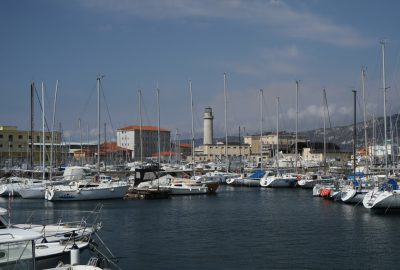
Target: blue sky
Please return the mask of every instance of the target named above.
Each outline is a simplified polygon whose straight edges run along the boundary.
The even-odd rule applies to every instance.
[[[1,58],[0,71],[0,125],[16,125],[22,129],[29,128],[29,83],[34,81],[39,92],[42,80],[46,87],[46,111],[51,112],[56,80],[60,80],[56,121],[61,122],[67,138],[79,138],[78,119],[81,118],[84,129],[88,126],[92,135],[96,132],[96,105],[95,90],[97,74],[105,74],[102,84],[114,129],[139,122],[138,89],[143,90],[143,124],[157,126],[156,86],[160,87],[161,125],[174,133],[178,128],[183,137],[187,137],[191,129],[190,102],[188,80],[192,80],[195,109],[195,128],[200,136],[202,128],[202,112],[207,105],[214,110],[216,135],[224,135],[223,73],[227,72],[228,130],[230,135],[237,135],[238,126],[246,126],[246,132],[259,132],[259,89],[264,89],[264,131],[275,130],[275,97],[280,97],[280,111],[281,129],[294,130],[295,80],[300,80],[300,130],[320,128],[323,122],[321,114],[322,89],[326,88],[333,125],[351,124],[352,120],[352,88],[358,90],[361,105],[361,92],[360,67],[366,66],[367,115],[383,115],[380,39],[386,39],[386,62],[388,93],[388,110],[392,113],[399,113],[398,99],[400,42],[398,28],[400,17],[394,12],[400,9],[399,1],[343,0],[328,1],[318,0],[296,1],[236,0],[190,0],[148,1],[134,0],[88,0],[56,1],[52,0],[0,1],[1,34],[0,51]],[[102,119],[111,127],[103,100]],[[40,111],[36,109],[36,129],[41,128]],[[50,123],[50,112],[46,117]]]

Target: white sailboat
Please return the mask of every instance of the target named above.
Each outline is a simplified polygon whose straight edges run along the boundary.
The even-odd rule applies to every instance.
[[[46,199],[52,201],[65,201],[88,200],[111,199],[121,199],[126,195],[130,186],[126,181],[113,181],[109,176],[100,175],[100,79],[100,75],[97,79],[97,93],[98,97],[97,102],[98,131],[97,164],[97,175],[91,179],[92,181],[83,183],[75,180],[68,185],[60,185],[50,186],[46,191]]]
[[[363,200],[363,204],[365,208],[370,209],[377,209],[382,208],[386,209],[393,208],[400,208],[400,191],[397,182],[393,180],[389,180],[388,183],[381,187],[376,187],[368,192],[365,196]],[[382,57],[382,75],[384,99],[384,132],[385,154],[385,175],[387,180],[389,175],[388,170],[388,158],[387,135],[387,128],[386,99],[386,94],[387,86],[386,88],[385,67],[385,42],[381,41]]]
[[[276,168],[276,175],[272,175],[266,174],[260,179],[260,185],[263,187],[279,188],[290,187],[295,187],[297,182],[297,178],[291,174],[282,174],[279,170],[279,164],[280,163],[276,162],[277,167]],[[279,98],[276,99],[277,103],[277,139],[276,154],[275,152],[276,159],[278,159],[279,147]]]

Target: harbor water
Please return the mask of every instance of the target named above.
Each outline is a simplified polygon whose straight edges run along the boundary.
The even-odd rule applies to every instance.
[[[118,259],[118,264],[121,269],[398,269],[398,251],[400,240],[400,215],[373,213],[361,206],[348,205],[311,196],[311,190],[291,189],[267,189],[221,186],[216,195],[184,196],[161,200],[105,200],[101,216],[103,227],[98,234]],[[11,222],[25,222],[31,211],[53,215],[63,211],[93,210],[100,201],[66,202],[52,202],[41,200],[26,200],[19,198],[14,198],[11,203]],[[8,208],[8,198],[3,198],[1,202],[3,208]]]

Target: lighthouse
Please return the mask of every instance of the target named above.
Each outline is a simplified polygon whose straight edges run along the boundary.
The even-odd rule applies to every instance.
[[[212,113],[212,108],[210,107],[206,107],[205,110],[203,118],[204,120],[204,129],[203,144],[205,145],[209,145],[213,144],[213,121],[214,117]]]

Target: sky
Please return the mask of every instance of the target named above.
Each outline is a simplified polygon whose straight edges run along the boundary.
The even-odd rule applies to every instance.
[[[229,135],[236,136],[241,126],[242,132],[250,134],[275,130],[279,110],[279,130],[295,130],[296,108],[296,80],[299,80],[299,131],[323,127],[322,91],[326,88],[331,124],[335,126],[352,124],[353,119],[353,90],[357,90],[358,121],[362,121],[364,103],[361,84],[361,68],[366,67],[365,100],[367,118],[383,115],[382,56],[380,41],[385,41],[385,61],[388,114],[400,112],[399,102],[400,18],[396,12],[400,7],[400,2],[395,0],[306,0],[302,1],[256,0],[76,0],[65,1],[44,0],[0,0],[0,125],[14,125],[21,129],[30,129],[30,83],[34,82],[40,99],[42,81],[45,89],[44,109],[49,128],[51,128],[56,81],[59,80],[55,120],[57,130],[60,122],[66,139],[77,140],[82,132],[85,139],[89,130],[89,139],[95,139],[97,132],[97,105],[96,78],[101,74],[101,124],[106,123],[108,138],[113,137],[117,129],[129,125],[151,125],[158,126],[157,87],[159,91],[160,125],[170,130],[172,139],[179,133],[181,139],[190,137],[192,119],[189,86],[189,79],[192,84],[195,137],[202,137],[204,107],[213,108],[215,137],[225,135],[225,104],[227,113],[227,130]],[[41,130],[41,110],[37,99],[35,105],[35,129]],[[142,93],[140,117],[139,108],[139,89]],[[224,96],[224,72],[227,78]],[[81,130],[77,125],[81,118]]]

